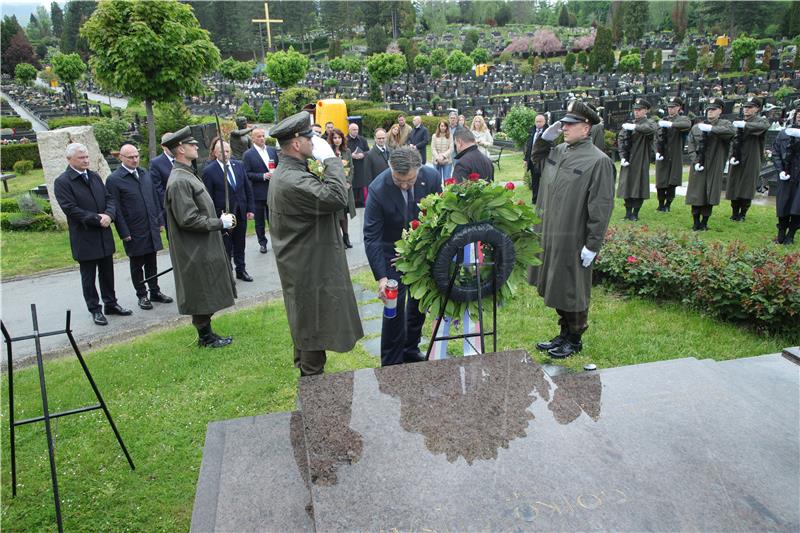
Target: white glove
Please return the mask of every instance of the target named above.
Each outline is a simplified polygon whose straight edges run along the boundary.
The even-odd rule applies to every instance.
[[[315,159],[319,161],[323,161],[329,158],[336,157],[330,145],[324,140],[320,137],[311,137],[312,145],[312,155]]]
[[[656,161],[660,161],[664,160],[664,158],[660,153],[656,152],[655,157]]]
[[[795,137],[800,137],[800,129],[798,128],[787,128],[786,127],[785,132],[788,136]]]
[[[588,268],[596,257],[597,253],[590,250],[584,246],[581,251],[581,256],[582,266]]]
[[[622,158],[621,161],[621,165],[622,167],[626,167],[630,165],[630,164],[626,159]]]
[[[736,161],[735,157],[731,157],[729,160],[730,165],[732,166],[736,166],[741,162],[737,160]]]
[[[704,171],[704,166],[702,166],[698,163],[697,162],[694,166],[695,171],[700,172]]]
[[[561,122],[556,122],[550,126],[542,133],[541,138],[546,141],[551,142],[555,140],[559,136],[561,132]]]
[[[780,180],[785,181],[790,180],[791,176],[784,171],[781,171],[779,175]]]
[[[234,226],[235,218],[233,214],[225,213],[220,216],[220,220],[222,221],[223,227],[225,229],[229,229]]]
[[[658,125],[659,127],[666,128],[671,128],[673,124],[671,121],[665,120],[659,120]]]
[[[713,126],[710,124],[705,123],[701,123],[697,125],[701,132],[709,132],[711,131]]]
[[[737,121],[733,121],[732,124],[735,128],[740,129],[746,128],[745,127],[746,122],[742,120],[735,120]]]
[[[634,131],[636,127],[636,125],[632,123],[623,123],[621,127],[625,130],[630,131]]]

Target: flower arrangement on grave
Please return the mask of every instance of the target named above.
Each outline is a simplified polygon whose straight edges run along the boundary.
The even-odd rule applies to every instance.
[[[515,197],[513,182],[502,184],[483,181],[477,173],[472,173],[464,182],[456,183],[454,179],[447,179],[442,193],[425,197],[420,202],[420,217],[403,230],[402,238],[396,244],[396,250],[400,256],[396,264],[397,270],[402,273],[402,281],[408,288],[409,294],[420,302],[420,308],[425,309],[438,316],[444,306],[445,296],[439,289],[433,274],[433,266],[442,248],[457,229],[471,224],[486,223],[508,236],[513,244],[515,255],[513,269],[510,276],[496,291],[499,304],[513,295],[514,286],[525,278],[528,266],[541,263],[536,255],[541,251],[538,235],[532,229],[540,221],[533,208],[524,201]],[[462,302],[449,299],[445,311],[445,316],[458,319],[468,307],[471,312],[477,313],[477,301]],[[474,268],[464,268],[455,284],[474,282],[479,272],[482,281],[491,276],[492,266],[486,265],[476,272]],[[495,252],[492,246],[482,242],[483,262],[494,262]]]

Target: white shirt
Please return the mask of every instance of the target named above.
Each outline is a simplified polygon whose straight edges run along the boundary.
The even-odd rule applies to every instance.
[[[133,169],[132,169],[128,167],[123,163],[121,166],[130,173],[134,174],[137,178],[138,179],[139,177],[138,172],[135,168]]]
[[[254,144],[254,146],[261,157],[263,161],[269,172],[270,172],[269,168],[269,164],[271,160],[269,156],[268,151],[266,145],[262,148]]]
[[[230,182],[231,178],[228,173],[225,167],[220,160],[217,160],[218,165],[222,168],[225,179]],[[231,175],[233,176],[233,181],[232,185],[235,187],[238,186],[236,179],[235,173],[232,168],[230,160],[226,161],[226,162],[231,171]]]

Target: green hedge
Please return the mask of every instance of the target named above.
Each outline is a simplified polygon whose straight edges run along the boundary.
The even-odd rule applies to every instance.
[[[89,125],[91,125],[101,119],[99,117],[91,116],[66,116],[62,117],[58,117],[48,120],[48,129],[56,129],[66,127]]]
[[[22,143],[18,144],[0,145],[0,169],[12,171],[14,163],[21,160],[28,160],[33,162],[35,168],[41,168],[42,165],[38,149],[38,144],[34,143]]]
[[[347,110],[348,115],[360,115],[363,110],[375,108],[375,103],[370,101],[354,99],[346,99],[345,102]]]
[[[30,130],[32,127],[30,122],[19,117],[11,116],[0,116],[0,128],[9,128],[23,130]]]
[[[19,206],[16,197],[5,197],[0,200],[0,213],[8,213],[19,212]]]
[[[701,312],[724,320],[752,325],[762,330],[798,335],[800,318],[800,253],[782,254],[771,248],[748,249],[739,242],[706,244],[692,236],[649,231],[645,228],[613,228],[608,231],[605,243],[596,261],[595,272],[600,278],[631,294],[659,299],[677,300]]]
[[[369,136],[373,135],[374,130],[380,127],[388,130],[393,124],[397,122],[397,117],[402,114],[406,115],[407,123],[411,124],[413,115],[394,110],[374,109],[364,109],[359,113],[362,118],[362,134]],[[429,131],[432,136],[439,122],[442,120],[448,121],[446,117],[440,117],[421,115],[421,119],[423,124]]]
[[[313,89],[305,87],[294,87],[284,91],[279,98],[278,109],[278,120],[281,120],[298,112],[307,104],[316,102],[318,98],[318,92]]]
[[[4,212],[0,214],[0,229],[7,231],[49,231],[59,229],[56,223],[51,215],[45,213],[33,214],[18,212],[12,212],[8,213]]]

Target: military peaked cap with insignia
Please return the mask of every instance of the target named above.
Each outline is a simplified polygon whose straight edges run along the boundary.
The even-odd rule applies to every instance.
[[[667,106],[681,106],[683,105],[683,101],[680,97],[674,96],[675,97],[670,97],[667,102]]]
[[[562,123],[587,123],[591,125],[599,124],[600,118],[596,111],[590,106],[580,100],[573,100],[568,103],[566,115],[561,120]]]
[[[760,98],[751,96],[747,98],[743,104],[743,107],[756,107],[761,108],[762,106],[762,102]]]
[[[642,98],[638,98],[634,101],[633,105],[633,109],[650,109],[651,105],[646,99]]]
[[[269,136],[274,138],[279,142],[283,142],[290,139],[303,136],[309,138],[314,136],[311,120],[311,115],[306,111],[302,111],[286,118],[274,126],[269,132]]]
[[[161,144],[165,147],[171,150],[182,144],[200,144],[197,140],[193,138],[190,127],[187,126],[165,138]]]
[[[706,104],[706,109],[714,108],[723,109],[724,109],[724,102],[721,98],[715,97],[710,99],[709,99],[707,103]]]

